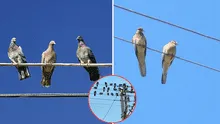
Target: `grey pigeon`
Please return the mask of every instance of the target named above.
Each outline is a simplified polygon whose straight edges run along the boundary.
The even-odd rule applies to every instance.
[[[173,40],[172,40],[163,47],[162,62],[162,66],[163,70],[161,79],[161,83],[164,84],[166,83],[167,76],[168,70],[172,63],[176,54],[176,48],[177,42]]]
[[[49,44],[47,50],[42,53],[42,56],[41,63],[56,63],[56,54],[54,50],[54,45],[56,44],[55,41],[51,40]],[[48,87],[46,88],[50,87],[51,83],[51,78],[53,74],[55,67],[56,66],[43,66],[41,67],[42,71],[42,78],[41,83],[43,87]]]
[[[16,39],[14,36],[11,40],[10,47],[9,45],[8,52],[8,56],[12,63],[27,63],[26,57],[25,56],[20,45],[19,47],[16,43]],[[23,80],[30,77],[31,76],[29,70],[28,66],[16,66],[16,67],[18,71],[19,76],[19,80]]]
[[[96,63],[96,60],[94,55],[91,49],[87,46],[86,45],[83,38],[81,37],[83,36],[79,36],[75,39],[78,40],[78,48],[76,52],[77,57],[80,63],[84,64],[85,63],[89,64],[90,63]],[[100,77],[99,68],[97,67],[88,67],[84,66],[85,70],[89,73],[90,79],[92,81],[97,81]]]
[[[141,76],[144,77],[146,76],[146,65],[145,61],[146,53],[146,49],[147,43],[146,38],[143,33],[144,29],[143,31],[143,28],[139,27],[141,28],[138,28],[135,34],[132,39],[132,43],[134,44],[135,52],[136,56],[138,60],[140,72]]]

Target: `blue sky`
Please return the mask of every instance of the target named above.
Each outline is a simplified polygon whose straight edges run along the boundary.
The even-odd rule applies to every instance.
[[[101,63],[111,63],[112,59],[112,19],[111,0],[97,0],[93,1],[79,0],[65,0],[61,2],[60,0],[40,0],[36,1],[22,0],[8,0],[0,3],[0,31],[1,37],[0,62],[10,62],[7,55],[8,46],[12,37],[16,37],[18,45],[21,45],[28,62],[40,62],[42,53],[47,47],[50,40],[55,40],[56,43],[55,48],[57,55],[57,62],[78,63],[76,56],[77,43],[76,38],[79,34],[83,36],[87,45],[92,49],[97,61]],[[63,123],[67,124],[78,123],[82,124],[93,123],[97,124],[102,123],[90,112],[87,98],[55,98],[47,99],[43,98],[33,99],[35,98],[29,99],[25,98],[21,99],[11,99],[0,99],[0,123],[15,124],[13,123],[49,124],[47,123],[59,124]],[[88,92],[92,84],[87,73],[83,67],[57,67],[54,72],[52,79],[52,84],[50,88],[42,88],[40,83],[41,79],[41,72],[40,67],[30,67],[30,72],[32,77],[23,81],[19,81],[17,72],[15,67],[0,67],[1,80],[0,93],[35,93],[52,92],[83,93]],[[101,75],[107,75],[111,74],[111,68],[102,68],[100,70]]]
[[[122,120],[121,117],[121,105],[120,96],[116,96],[115,94],[118,93],[120,94],[119,90],[115,91],[112,89],[114,88],[113,86],[109,86],[110,83],[116,83],[117,87],[120,84],[126,83],[126,85],[131,86],[129,82],[121,77],[115,76],[107,76],[105,77],[104,77],[97,81],[99,82],[98,88],[96,84],[92,87],[97,87],[97,89],[92,88],[90,92],[89,101],[89,102],[91,109],[98,118],[107,122],[118,122]],[[130,98],[129,96],[131,102],[128,102],[128,105],[132,106],[134,99],[134,94],[128,93],[126,94],[130,96]],[[108,97],[107,92],[107,88],[106,88],[104,93],[103,91],[103,87],[105,87],[105,82],[109,83],[108,84],[108,87],[110,87],[110,92],[109,90],[110,95]],[[94,91],[98,92],[97,93],[96,96],[94,96]],[[101,92],[103,92],[103,95],[98,94]],[[115,93],[114,94],[114,96],[111,96],[111,93]],[[127,89],[130,90],[130,87]],[[118,89],[118,87],[116,88]],[[112,104],[112,108],[111,106]]]
[[[162,70],[161,63],[161,54],[148,50],[146,59],[147,67],[147,76],[143,78],[140,74],[134,48],[131,44],[121,41],[115,39],[115,74],[121,75],[128,79],[135,87],[137,94],[137,106],[130,118],[121,123],[124,124],[144,123],[149,124],[193,124],[197,123],[202,124],[219,124],[220,120],[219,116],[220,112],[220,97],[218,96],[220,93],[219,87],[220,87],[218,72],[210,70],[176,59],[173,62],[168,72],[167,83],[164,85],[161,84],[161,74]],[[178,29],[162,23],[157,22],[117,8],[114,8],[115,13],[114,20],[115,36],[121,37],[127,40],[131,40],[136,30],[140,26],[144,28],[149,47],[163,51],[161,48],[171,40],[176,40],[178,43],[176,55],[197,62],[219,69],[220,67],[220,59],[217,58],[220,51],[218,42]],[[133,1],[115,1],[115,4],[168,21],[215,37],[219,38],[220,19],[218,15],[220,1],[215,0],[211,1],[206,0],[201,2],[187,0],[183,1],[167,0],[168,1],[150,0],[137,0]]]

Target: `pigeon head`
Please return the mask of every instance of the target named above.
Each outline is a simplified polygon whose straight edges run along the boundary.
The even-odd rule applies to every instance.
[[[14,36],[11,40],[11,42],[15,42],[14,43],[16,42],[16,38]]]
[[[83,41],[83,40],[82,36],[79,36],[75,39],[79,41],[77,42]]]
[[[50,45],[52,46],[56,44],[54,40],[51,40],[49,44]]]
[[[144,31],[142,27],[139,27],[138,30],[142,32]]]
[[[85,46],[85,43],[82,37],[83,36],[79,36],[75,39],[78,40],[78,45],[81,47]]]
[[[142,33],[144,31],[142,27],[140,27],[137,29],[137,33]]]
[[[175,41],[173,40],[169,42],[175,46],[179,44]]]

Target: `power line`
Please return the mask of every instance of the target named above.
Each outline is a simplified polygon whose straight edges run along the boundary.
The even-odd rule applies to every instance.
[[[107,115],[112,107],[117,97],[116,95],[115,100],[113,100],[111,105],[108,110],[103,119],[104,120]]]
[[[97,66],[107,67],[111,67],[112,65],[112,63],[95,63],[87,64],[73,63],[18,63],[20,64],[16,63],[17,64],[13,63],[0,63],[0,66],[49,66],[47,65],[54,66],[88,66],[92,67]]]
[[[98,103],[90,103],[88,104],[98,105],[96,106],[108,105],[108,106],[112,104],[108,104]],[[122,106],[119,104],[115,105],[117,104],[113,105],[116,106]]]
[[[5,97],[9,98],[10,96],[10,98],[25,97],[41,98],[44,97],[44,98],[53,97],[88,97],[88,93],[17,93],[15,94],[0,94],[0,98],[7,98]]]
[[[92,99],[97,100],[101,100],[114,101],[127,101],[125,100],[113,99],[109,99],[97,98],[89,98]],[[129,102],[136,102],[134,101],[130,100],[132,101]]]
[[[107,93],[103,93],[104,94],[98,94],[101,96],[110,96],[110,92],[109,95]],[[126,95],[128,96],[134,96],[134,94],[130,94],[132,93],[128,94]],[[94,93],[90,93],[88,94],[93,94],[94,96]],[[98,88],[97,90],[99,90]],[[101,93],[103,92],[99,92]]]
[[[214,71],[219,72],[220,72],[220,70],[207,66],[196,62],[194,62],[190,60],[185,59],[177,56],[174,57],[181,60],[182,60],[186,62],[187,62],[200,66]],[[113,37],[117,39],[125,42],[135,44],[130,41],[126,40],[122,38],[120,38],[116,36]],[[146,47],[148,49],[155,52],[162,53],[164,53],[160,51],[152,48]],[[164,54],[166,54],[165,52]]]
[[[91,100],[89,101],[99,100],[103,100],[114,101],[112,100],[117,101],[121,101],[118,99],[113,99],[105,98],[107,99],[102,98],[98,97],[100,98],[95,97],[91,97],[90,99],[94,99],[95,100]]]
[[[108,106],[112,104],[107,104],[95,102],[91,102],[90,104],[97,105],[108,105]],[[121,106],[119,103],[118,105],[114,105],[117,106]]]
[[[197,31],[193,31],[193,30],[182,27],[175,24],[169,23],[171,22],[164,21],[154,17],[144,14],[134,11],[130,9],[128,9],[118,5],[113,5],[116,7],[120,9],[122,9],[126,11],[131,12],[138,15],[151,19],[157,21],[161,22],[174,27],[187,31],[201,36],[204,37],[208,38],[209,39],[210,39],[220,42],[220,39],[218,39],[214,37],[209,36],[198,32]]]

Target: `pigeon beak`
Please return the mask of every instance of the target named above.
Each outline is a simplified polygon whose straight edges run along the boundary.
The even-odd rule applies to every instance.
[[[78,40],[80,39],[80,36],[79,36],[75,39]]]
[[[79,42],[80,42],[79,38],[77,36],[76,40]]]

